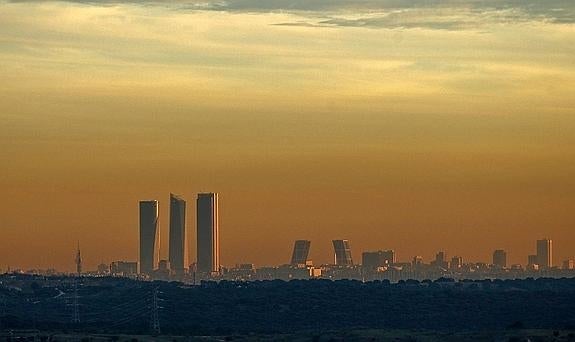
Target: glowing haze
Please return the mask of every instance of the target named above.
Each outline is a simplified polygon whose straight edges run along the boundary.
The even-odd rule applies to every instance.
[[[191,262],[195,259],[195,194],[204,191],[220,192],[222,264],[251,262],[262,266],[289,262],[293,239],[312,239],[311,257],[317,264],[332,261],[331,238],[349,238],[357,261],[362,250],[395,249],[403,262],[418,254],[429,260],[437,250],[464,257],[464,261],[489,261],[493,249],[506,248],[512,263],[525,263],[538,238],[553,238],[556,264],[575,253],[575,4],[572,0],[476,1],[354,1],[239,0],[208,2],[38,1],[0,1],[0,267],[72,269],[76,240],[80,241],[88,270],[103,261],[137,260],[138,200],[159,199],[162,235],[162,257],[167,257],[167,212],[169,191],[187,198]]]

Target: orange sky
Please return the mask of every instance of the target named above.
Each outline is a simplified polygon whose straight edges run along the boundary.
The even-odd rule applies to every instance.
[[[512,263],[525,263],[527,254],[534,253],[536,239],[547,237],[554,239],[555,264],[575,255],[575,113],[574,25],[524,17],[514,20],[496,11],[480,16],[463,8],[434,12],[410,12],[397,20],[405,25],[396,27],[368,12],[376,27],[354,27],[357,13],[321,12],[321,18],[332,15],[332,27],[322,27],[318,12],[182,11],[162,7],[127,4],[104,6],[59,2],[0,2],[0,199],[0,267],[72,269],[76,240],[80,241],[88,270],[103,262],[137,259],[138,201],[143,198],[160,200],[163,257],[167,257],[167,206],[170,191],[187,198],[191,261],[195,256],[195,193],[208,191],[220,193],[222,264],[248,262],[263,266],[288,262],[294,239],[312,239],[311,258],[318,264],[332,261],[331,239],[349,238],[357,262],[364,250],[395,249],[401,262],[420,254],[428,261],[440,248],[467,261],[489,261],[493,249],[505,248]],[[466,27],[453,29],[448,20],[455,18]],[[445,27],[427,26],[432,17]]]

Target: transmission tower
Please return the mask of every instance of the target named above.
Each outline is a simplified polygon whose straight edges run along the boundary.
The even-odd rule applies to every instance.
[[[160,334],[160,325],[158,312],[159,308],[158,301],[158,291],[157,287],[155,287],[152,293],[152,302],[151,309],[150,324],[150,328],[153,334],[158,335]]]
[[[74,282],[74,289],[73,308],[73,312],[72,323],[75,324],[79,324],[80,322],[79,302],[78,289],[78,279],[76,278]]]
[[[80,322],[79,302],[78,289],[78,283],[79,283],[82,271],[82,258],[79,243],[78,241],[77,251],[75,260],[76,266],[76,273],[74,281],[73,315],[72,320],[72,324],[79,324]]]

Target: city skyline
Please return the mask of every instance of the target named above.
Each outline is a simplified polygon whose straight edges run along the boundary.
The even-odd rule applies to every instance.
[[[109,264],[98,264],[97,269],[84,272],[79,240],[74,260],[75,266],[75,274],[118,274],[125,276],[141,275],[163,280],[188,278],[192,275],[195,283],[197,272],[199,279],[225,279],[224,274],[235,271],[233,267],[219,263],[219,197],[217,193],[198,193],[196,206],[197,214],[196,231],[198,252],[198,258],[188,263],[185,259],[181,262],[186,266],[171,267],[171,260],[160,259],[158,242],[159,238],[159,219],[158,214],[159,200],[139,200],[139,261],[117,260]],[[311,240],[295,240],[289,263],[277,264],[280,268],[290,266],[292,270],[303,269],[318,270],[327,267],[344,267],[353,270],[358,266],[373,273],[380,266],[402,267],[407,264],[413,267],[423,266],[448,270],[456,270],[465,265],[473,267],[488,267],[492,270],[523,271],[536,277],[538,272],[552,269],[561,270],[573,270],[574,256],[554,263],[553,256],[553,240],[546,238],[535,241],[535,254],[527,255],[527,263],[507,264],[507,250],[495,249],[490,262],[465,259],[459,255],[450,256],[443,249],[435,253],[435,259],[430,259],[428,264],[421,255],[416,255],[410,260],[398,260],[395,250],[361,250],[361,263],[354,263],[350,241],[346,239],[332,240],[334,258],[331,263],[315,263],[308,258],[311,245]],[[182,234],[186,235],[188,228],[185,222],[186,202],[180,196],[170,193],[170,220],[175,222],[176,234],[170,233],[172,238]],[[176,241],[175,253],[168,251],[169,258],[186,258],[189,253],[187,241]],[[235,267],[242,272],[255,270],[253,263],[236,263]],[[52,268],[41,270],[40,274],[63,271]],[[0,270],[8,273],[15,270],[27,272],[36,270],[13,269],[8,266],[7,270]],[[316,277],[315,273],[310,271],[309,277]],[[259,265],[265,269],[273,265]],[[181,227],[182,217],[185,224]],[[407,278],[411,274],[408,268]],[[518,276],[522,273],[512,273]],[[317,276],[321,277],[321,271]]]
[[[524,255],[515,255],[514,262],[509,262],[508,255],[514,255],[515,253],[506,249],[492,249],[490,258],[476,259],[471,258],[462,253],[450,253],[449,250],[438,246],[431,253],[430,257],[423,257],[423,262],[436,262],[441,254],[441,260],[447,260],[453,256],[461,259],[466,263],[482,263],[498,265],[495,261],[495,254],[503,252],[503,257],[508,267],[513,264],[525,266],[534,263],[548,267],[547,265],[561,267],[563,262],[567,260],[573,260],[573,255],[568,255],[557,259],[553,259],[552,244],[552,239],[537,239],[535,246],[526,247],[528,254]],[[138,260],[138,267],[141,272],[142,248],[143,245],[151,245],[151,240],[149,235],[146,241],[142,241],[143,228],[147,230],[151,229],[150,222],[142,226],[143,219],[149,221],[155,217],[155,229],[154,246],[158,246],[153,249],[154,266],[152,270],[157,270],[159,260],[170,260],[170,247],[162,249],[157,243],[161,240],[160,236],[162,231],[159,224],[160,218],[158,214],[160,205],[160,201],[156,200],[139,200],[139,236],[138,240],[140,255],[137,257],[124,257],[106,256],[103,258],[90,260],[88,263],[91,269],[96,269],[103,259],[131,263],[131,260]],[[177,254],[180,258],[184,257],[182,264],[185,266],[179,269],[187,270],[189,266],[197,263],[197,258],[190,260],[188,256],[193,255],[193,246],[194,242],[189,239],[190,233],[190,229],[192,229],[192,236],[196,236],[195,244],[199,244],[199,234],[200,230],[197,227],[201,224],[211,228],[211,218],[203,223],[197,222],[195,226],[191,227],[188,226],[186,216],[186,202],[182,196],[170,193],[169,204],[170,202],[169,222],[175,222],[169,224],[168,235],[173,233],[170,233],[172,225],[177,228],[173,238],[177,245],[182,245],[182,250],[177,250],[173,257]],[[314,262],[315,265],[327,265],[332,264],[337,265],[336,258],[338,248],[341,254],[340,259],[348,255],[352,257],[347,261],[342,264],[353,265],[353,260],[364,260],[365,254],[384,253],[392,253],[394,262],[411,262],[413,258],[419,257],[422,253],[418,253],[411,255],[400,254],[402,258],[398,259],[396,250],[390,246],[367,249],[354,249],[350,248],[350,242],[348,239],[331,241],[331,249],[332,259],[323,255],[314,260],[328,260],[330,261]],[[205,198],[210,205],[209,212],[214,214],[218,219],[216,225],[219,239],[219,202],[217,193],[197,193],[196,213],[201,211],[200,207],[201,199]],[[244,262],[254,263],[263,266],[270,266],[275,264],[264,261],[260,263],[256,263],[252,260],[248,260],[244,257],[240,256],[238,260],[227,263],[219,263],[219,266],[228,267],[234,265],[238,265]],[[309,255],[310,253],[310,245],[312,241],[308,240],[296,240],[296,244],[293,248],[291,253],[293,259],[296,248],[301,249],[301,244],[298,248],[298,243],[307,243],[305,252]],[[48,269],[53,267],[59,270],[75,269],[77,265],[71,266],[67,264],[62,268],[58,268],[51,265],[43,269]],[[275,265],[285,265],[290,263],[284,262],[279,262]],[[210,258],[219,259],[219,252],[218,253]],[[12,265],[12,269],[19,268],[17,263]],[[181,240],[181,231],[185,236],[183,243]],[[314,258],[310,257],[308,259],[313,262]],[[5,267],[0,267],[0,270],[6,270]],[[37,267],[32,266],[27,269],[33,269]],[[316,252],[310,254],[316,255],[320,254]],[[132,246],[125,246],[128,250]],[[280,260],[286,256],[279,256]],[[180,238],[175,239],[179,233]],[[388,250],[383,250],[386,248],[392,248]],[[200,249],[196,248],[196,253]],[[143,258],[149,258],[148,255]],[[152,203],[152,207],[148,206]],[[463,258],[459,256],[463,254]],[[99,262],[94,260],[102,260]],[[360,257],[353,257],[357,255]],[[174,270],[178,268],[171,268]]]
[[[193,284],[203,280],[234,280],[241,281],[278,279],[282,280],[319,278],[336,280],[341,279],[352,279],[366,281],[381,279],[395,281],[412,279],[417,280],[435,279],[452,277],[458,280],[473,279],[523,279],[531,277],[560,277],[571,276],[575,266],[575,258],[566,259],[555,265],[552,255],[553,240],[549,239],[535,240],[535,254],[529,255],[525,264],[507,264],[507,251],[499,249],[495,250],[491,262],[465,259],[457,254],[451,257],[443,250],[439,250],[427,264],[422,256],[416,255],[410,261],[398,260],[395,250],[374,250],[362,251],[361,263],[354,263],[351,257],[352,252],[349,240],[332,240],[334,259],[331,263],[318,264],[307,258],[312,242],[308,240],[295,240],[290,262],[276,265],[255,265],[251,263],[237,264],[233,266],[217,264],[207,265],[205,259],[203,267],[192,261],[188,268],[171,268],[169,260],[161,259],[157,265],[150,270],[150,255],[154,254],[152,248],[140,254],[140,261],[117,260],[109,264],[99,264],[96,270],[84,270],[79,241],[74,261],[76,269],[67,275],[80,276],[107,275],[150,280],[178,280]],[[209,216],[217,211],[217,193],[200,193],[198,197],[198,213],[208,209]],[[41,275],[66,275],[62,270],[50,269],[32,269],[28,270],[7,268],[4,272],[11,272]],[[144,210],[144,215],[140,211],[140,217],[147,217],[147,224],[154,216],[154,212],[157,208],[157,200],[140,201],[140,208]],[[206,225],[200,219],[197,234],[202,237],[201,229],[220,230],[210,225]],[[140,245],[150,244],[151,237],[142,234]],[[216,260],[218,256],[203,252],[209,261]],[[198,241],[198,249],[204,248],[208,251],[212,246],[204,246]],[[144,232],[149,233],[149,226],[144,225]],[[203,239],[211,245],[215,241]],[[142,268],[142,259],[145,264]]]
[[[485,253],[487,257],[475,259],[467,256],[463,253],[451,253],[448,249],[438,246],[431,247],[432,250],[429,256],[423,257],[423,261],[428,262],[433,262],[434,258],[437,258],[437,251],[440,250],[440,253],[445,253],[450,259],[452,255],[462,255],[465,263],[471,262],[473,263],[480,262],[497,264],[493,262],[495,256],[488,253],[504,252],[504,257],[507,265],[516,264],[525,266],[529,264],[526,257],[533,257],[534,263],[542,264],[540,260],[546,259],[553,264],[551,265],[560,267],[565,260],[573,260],[573,255],[567,253],[566,257],[560,257],[554,260],[552,255],[545,254],[547,245],[551,246],[553,241],[546,239],[541,239],[535,240],[531,239],[531,244],[525,248],[528,253],[524,255],[518,255],[513,250],[505,249],[493,249]],[[392,246],[378,247],[369,249],[349,248],[350,240],[333,240],[325,239],[325,241],[316,241],[320,246],[330,242],[331,250],[327,249],[327,255],[331,253],[332,257],[327,256],[317,252],[307,246],[307,253],[310,254],[309,260],[313,262],[315,260],[328,260],[313,263],[317,265],[324,264],[334,264],[334,244],[344,242],[343,252],[352,254],[351,260],[363,260],[362,255],[366,253],[374,253],[389,252],[385,248],[394,253],[394,260],[396,257],[397,249]],[[177,207],[173,214],[176,219],[175,226],[180,226],[179,222],[179,218],[182,212],[184,215],[184,221],[187,221],[186,217],[186,201],[181,196],[170,193],[170,209],[172,204]],[[141,260],[142,256],[137,256],[117,257],[109,255],[102,257],[102,256],[90,259],[87,263],[90,269],[95,269],[104,259],[108,261],[117,260]],[[154,248],[155,269],[157,269],[158,261],[163,260],[170,260],[169,244],[167,248]],[[221,266],[231,266],[246,262],[254,263],[263,266],[270,266],[275,264],[267,261],[255,262],[241,256],[236,260],[231,260],[227,263],[220,263]],[[199,240],[193,241],[186,236],[184,243],[183,251],[175,253],[181,256],[183,252],[187,259],[189,255],[194,255],[192,245],[197,244]],[[159,211],[161,201],[155,200],[139,200],[140,206],[140,223],[142,219],[142,204],[154,203],[154,211]],[[400,252],[401,258],[396,261],[403,262],[410,262],[412,258],[420,255],[423,253],[416,253],[412,255],[407,255]],[[198,232],[197,225],[192,227],[185,224],[184,227],[185,235],[190,237],[190,229],[192,229],[192,236],[196,236]],[[161,240],[160,235],[162,231],[159,224],[160,217],[158,214],[156,223],[157,227],[155,231],[157,235],[155,244]],[[70,263],[68,259],[64,267],[54,267],[58,270],[75,270],[76,265]],[[198,204],[200,197],[205,196],[212,201],[211,196],[215,196],[215,203],[219,202],[215,193],[198,193]],[[183,268],[186,269],[193,264],[197,262],[197,257],[192,260],[188,259]],[[5,271],[7,266],[11,266],[12,269],[19,268],[19,264],[15,263],[11,265],[0,266],[0,269]],[[311,244],[311,240],[296,240],[296,242],[305,242]],[[286,255],[279,255],[274,259],[285,259]],[[508,255],[514,255],[513,262],[509,262]],[[275,265],[289,264],[288,262],[279,261]],[[295,252],[295,246],[291,249],[292,259]],[[141,234],[136,243],[141,245]],[[41,268],[33,265],[27,269]],[[54,266],[52,264],[47,267],[43,267],[45,270]],[[128,250],[133,246],[123,246]],[[141,224],[138,235],[142,233]],[[535,246],[531,246],[533,241],[537,242]],[[312,256],[321,256],[318,258],[314,259]],[[282,249],[286,249],[286,246],[281,246]],[[141,251],[141,247],[136,250]]]

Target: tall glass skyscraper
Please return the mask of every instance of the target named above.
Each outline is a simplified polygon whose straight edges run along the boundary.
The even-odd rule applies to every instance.
[[[197,199],[197,270],[201,273],[218,273],[220,269],[219,223],[219,218],[218,197],[218,193],[199,193]]]
[[[333,240],[333,244],[335,253],[335,264],[338,265],[349,266],[353,265],[353,263],[350,245],[348,240]]]
[[[159,260],[159,235],[158,212],[158,201],[156,200],[139,201],[139,214],[140,236],[140,248],[139,253],[140,269],[140,273],[147,274],[151,274],[158,264]]]
[[[185,200],[178,196],[170,193],[170,214],[169,249],[169,260],[171,265],[171,269],[177,274],[183,274],[188,266],[186,228],[186,204]]]
[[[311,241],[307,240],[296,240],[294,246],[291,261],[291,265],[307,264],[306,263],[308,257],[311,244]]]
[[[498,249],[500,250],[495,250],[493,254],[493,265],[497,266],[498,267],[503,268],[507,267],[507,254],[505,250]]]
[[[540,267],[544,267],[549,268],[553,266],[552,261],[552,240],[548,239],[544,239],[540,240],[537,240],[536,248],[537,250],[537,262]]]

